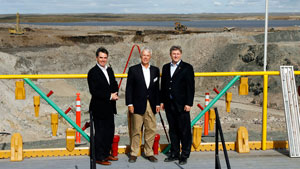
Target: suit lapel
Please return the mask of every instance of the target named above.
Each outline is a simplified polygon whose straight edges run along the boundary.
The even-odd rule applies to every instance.
[[[141,77],[142,75],[142,80],[144,85],[146,88],[147,90],[147,88],[144,76],[142,68],[142,67],[141,63],[139,67],[139,73]]]
[[[166,68],[166,77],[169,77],[171,80],[171,68],[169,63]]]
[[[109,68],[108,66],[107,71],[109,77],[110,83],[109,85],[112,84],[112,83],[114,79],[113,80],[114,75],[110,66]]]
[[[103,72],[99,66],[97,65],[96,65],[98,69],[97,68],[98,72],[98,73],[100,76],[101,77],[100,80],[104,80],[109,87],[110,85],[107,80]]]
[[[153,83],[155,81],[153,81],[155,77],[153,76],[155,76],[154,73],[155,73],[153,68],[154,67],[150,66],[150,80],[149,89],[150,87]]]
[[[172,77],[173,79],[182,69],[182,62],[184,61],[181,60],[180,64],[179,64],[174,73]]]

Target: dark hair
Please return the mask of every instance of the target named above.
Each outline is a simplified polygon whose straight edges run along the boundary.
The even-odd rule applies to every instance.
[[[179,52],[182,53],[182,49],[181,46],[172,46],[170,49],[170,53],[171,55],[172,51],[177,50],[181,51]]]
[[[98,57],[100,52],[103,53],[107,54],[107,57],[109,55],[108,51],[103,47],[101,47],[97,49],[96,53],[96,57]]]

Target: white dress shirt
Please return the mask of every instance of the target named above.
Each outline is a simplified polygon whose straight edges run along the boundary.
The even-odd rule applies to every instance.
[[[141,64],[142,66],[143,73],[146,85],[147,88],[149,88],[150,82],[150,63],[149,66],[147,68],[145,67]]]
[[[144,77],[146,86],[148,90],[150,83],[150,63],[148,67],[149,68],[146,68],[141,64]],[[128,106],[133,106],[133,104],[129,104]]]
[[[109,85],[110,83],[109,77],[107,71],[107,66],[103,67],[99,64],[97,62],[97,64],[104,74],[107,80],[107,81]]]
[[[172,77],[177,68],[181,61],[180,59],[176,64],[173,64],[171,61],[170,66],[171,64],[170,69],[171,77]]]

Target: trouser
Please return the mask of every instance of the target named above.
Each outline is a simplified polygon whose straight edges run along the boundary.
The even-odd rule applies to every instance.
[[[189,157],[191,149],[192,142],[191,125],[190,117],[190,113],[185,111],[179,112],[177,108],[176,109],[176,104],[172,101],[171,100],[170,104],[165,105],[165,109],[167,118],[169,125],[169,134],[171,142],[171,155],[176,157],[187,158]],[[180,155],[180,142],[182,146],[182,152],[180,157]]]
[[[147,101],[147,106],[146,111],[143,115],[139,114],[132,114],[131,125],[132,132],[131,135],[131,154],[132,156],[136,156],[139,154],[140,146],[141,129],[143,124],[144,124],[144,152],[146,156],[153,156],[153,151],[152,149],[156,132],[156,119],[154,114],[152,111],[149,101]]]
[[[110,155],[114,134],[115,129],[114,120],[114,114],[112,114],[108,117],[103,119],[95,118],[94,117],[95,135],[95,156],[97,161],[104,160]]]

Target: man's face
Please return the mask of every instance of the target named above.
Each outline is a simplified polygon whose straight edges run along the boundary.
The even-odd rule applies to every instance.
[[[181,60],[182,52],[181,54],[180,50],[173,50],[170,55],[173,63],[176,63]]]
[[[107,54],[100,52],[99,52],[98,56],[96,58],[97,61],[100,66],[105,67],[105,66],[107,63],[108,58]]]
[[[151,57],[151,53],[149,51],[144,50],[144,52],[143,50],[141,54],[140,58],[141,56],[141,61],[143,65],[148,65],[150,61]]]

